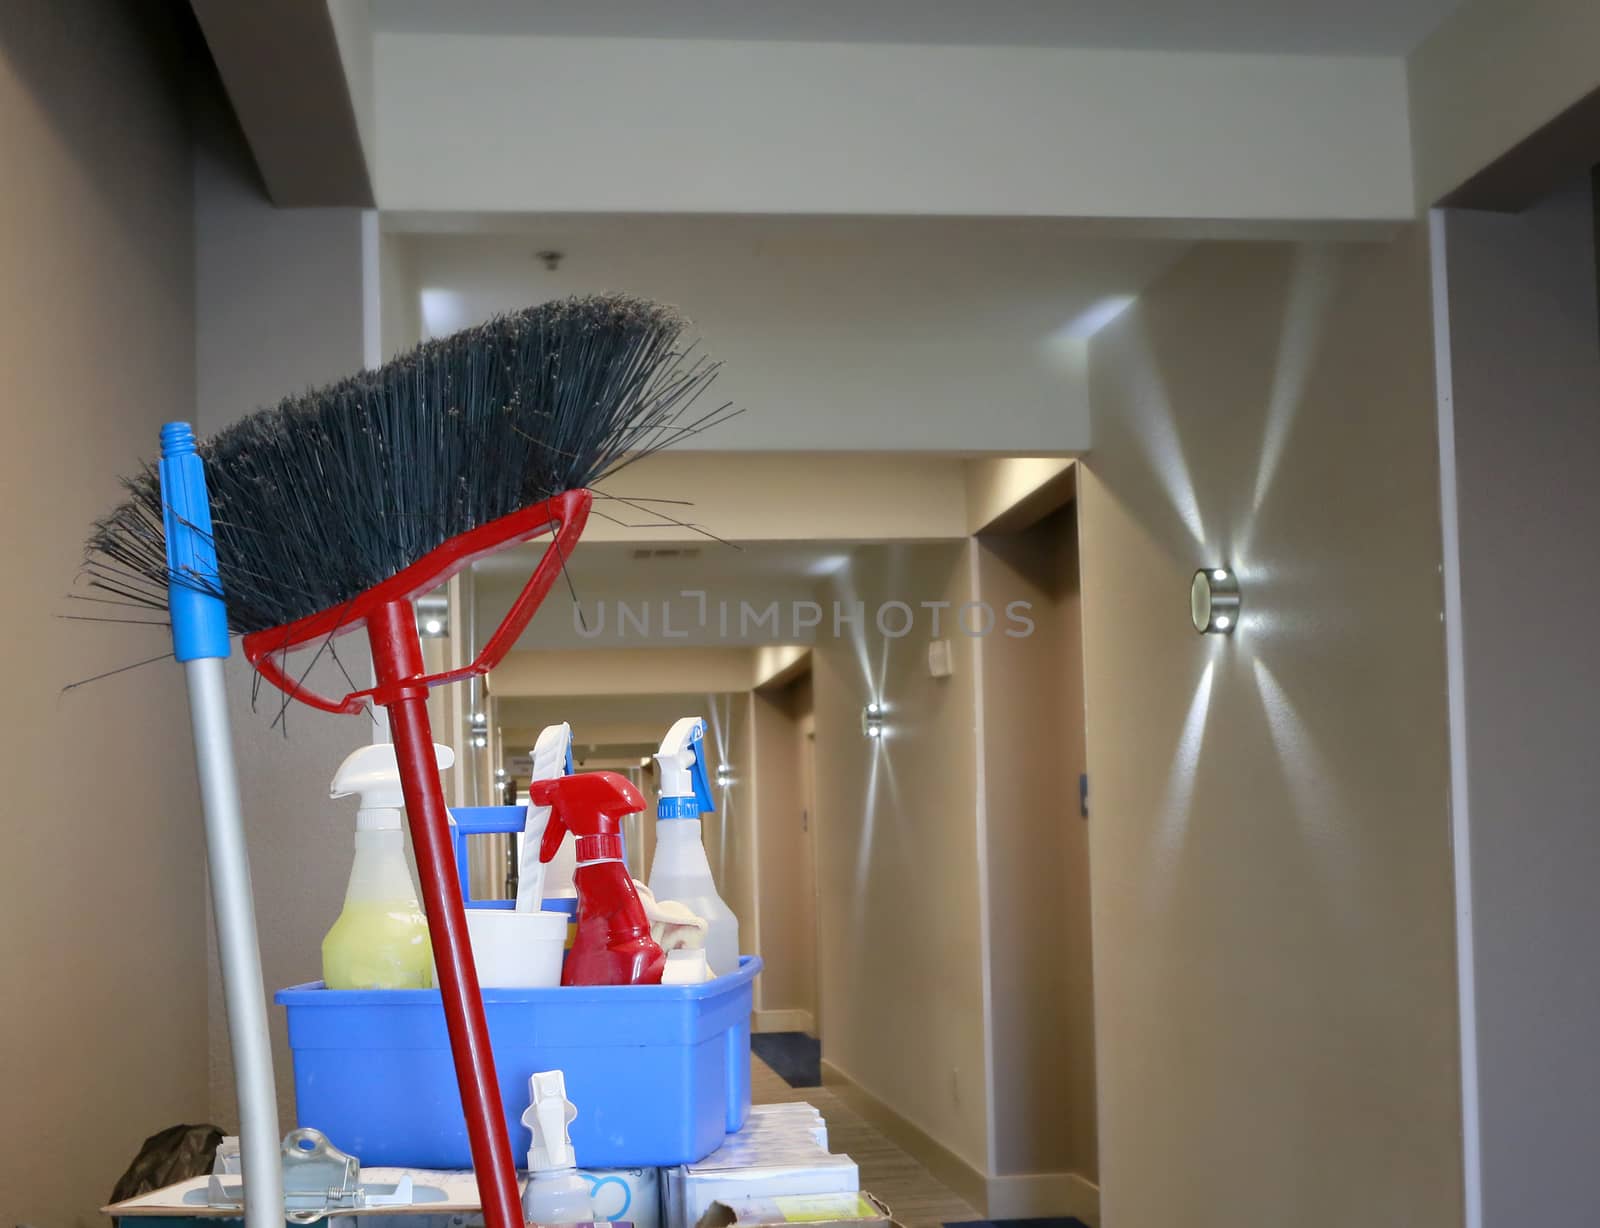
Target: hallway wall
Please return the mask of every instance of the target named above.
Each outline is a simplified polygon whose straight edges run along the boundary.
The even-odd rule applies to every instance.
[[[765,963],[761,979],[763,1012],[790,1011],[815,1023],[815,984],[816,978],[814,877],[804,871],[814,854],[815,826],[804,813],[806,802],[801,773],[801,737],[792,688],[769,692],[757,691],[750,696],[756,771],[754,818],[759,826],[759,900],[762,953]]]
[[[171,30],[161,14],[108,0],[11,0],[0,7],[0,367],[5,373],[6,446],[0,450],[0,489],[7,499],[3,550],[16,591],[0,610],[0,633],[8,646],[0,735],[7,847],[0,859],[0,986],[0,1222],[59,1228],[100,1228],[98,1209],[147,1136],[178,1122],[206,1119],[205,896],[204,841],[182,674],[169,658],[63,694],[63,686],[171,650],[165,629],[67,620],[60,615],[160,616],[66,599],[68,592],[110,596],[73,583],[87,531],[124,496],[117,480],[157,454],[160,424],[193,412],[195,315],[190,143]]]
[[[982,663],[980,691],[988,896],[995,1166],[995,1175],[1073,1174],[1092,1184],[1097,1176],[1094,1026],[1088,825],[1080,815],[1078,777],[1085,769],[1082,643],[1076,513],[1070,504],[1021,532],[980,536],[975,542],[977,595],[1002,618],[1011,602],[1026,602],[1031,634],[993,634],[976,642]],[[1020,1205],[988,1208],[991,1217],[1057,1211],[1063,1207],[1031,1207],[1019,1192]],[[1069,1193],[1075,1210],[1087,1191]]]
[[[361,214],[353,209],[275,209],[265,197],[233,121],[218,102],[197,114],[195,171],[197,325],[195,351],[199,428],[210,434],[251,411],[362,368],[363,362]],[[274,725],[281,698],[268,686],[253,705],[254,673],[236,650],[227,663],[227,678],[267,992],[320,977],[320,940],[340,912],[352,854],[354,806],[328,800],[328,783],[345,755],[374,737],[368,717],[331,716],[291,704],[285,725]],[[214,938],[205,972],[210,995],[210,1114],[221,1124],[237,1121],[231,1059]],[[293,1077],[283,1011],[269,1006],[281,1126],[293,1125]],[[340,638],[338,654],[354,678],[371,676],[362,635]],[[349,690],[340,671],[325,658],[310,679],[324,690]]]
[[[1450,838],[1427,236],[1414,226],[1391,243],[1363,245],[1214,244],[1195,249],[1090,344],[1096,446],[1080,484],[1083,572],[1102,1194],[1106,1222],[1121,1228],[1460,1224],[1462,1208]],[[1197,636],[1189,623],[1188,586],[1196,567],[1235,565],[1244,591],[1244,615],[1235,636]]]
[[[882,602],[969,601],[972,588],[967,545],[862,547],[831,581],[822,601],[864,602],[863,626],[819,638],[814,657],[819,900],[819,988],[825,1061],[979,1173],[988,1172],[989,1142],[979,850],[975,672],[972,639],[954,636],[955,670],[947,680],[930,678],[926,664],[927,610],[916,633],[892,639],[877,632],[873,613]],[[888,704],[887,733],[880,741],[863,736],[860,711],[867,702],[880,698]]]
[[[705,763],[716,809],[701,818],[703,844],[719,895],[739,920],[740,954],[761,953],[757,873],[758,844],[754,739],[751,714],[752,694],[748,690],[708,696],[682,715],[701,715],[707,721]],[[731,775],[728,784],[717,783],[718,766],[726,761]],[[756,991],[756,1007],[763,1005],[762,989]]]
[[[1520,215],[1443,213],[1447,287],[1446,358],[1451,385],[1443,452],[1454,457],[1459,525],[1459,676],[1452,677],[1458,845],[1470,864],[1470,899],[1464,902],[1471,977],[1462,1005],[1476,1033],[1476,1055],[1467,1054],[1480,1105],[1468,1123],[1481,1135],[1483,1224],[1489,1228],[1515,1224],[1577,1222],[1592,1199],[1593,1141],[1600,1129],[1600,1071],[1593,1054],[1600,1021],[1600,979],[1593,974],[1593,937],[1600,924],[1600,843],[1593,736],[1600,723],[1600,650],[1593,626],[1600,590],[1595,564],[1600,493],[1592,479],[1600,458],[1600,342],[1592,189],[1583,182]]]

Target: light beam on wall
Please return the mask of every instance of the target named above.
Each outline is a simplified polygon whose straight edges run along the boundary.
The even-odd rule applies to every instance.
[[[1197,491],[1181,442],[1172,399],[1137,309],[1118,325],[1112,344],[1126,346],[1128,352],[1113,365],[1118,378],[1126,383],[1124,400],[1131,410],[1128,432],[1129,441],[1143,452],[1177,518],[1202,555],[1210,554]]]
[[[863,826],[857,850],[857,860],[854,889],[852,896],[856,924],[860,922],[863,915],[867,891],[867,882],[876,824],[880,772],[884,756],[875,750],[869,757],[866,792],[864,801]]]
[[[1312,852],[1308,860],[1316,874],[1324,880],[1326,903],[1348,914],[1361,898],[1358,865],[1339,819],[1344,798],[1339,779],[1327,764],[1306,724],[1276,676],[1258,655],[1252,659],[1252,668],[1269,733],[1294,809],[1292,819]]]
[[[419,305],[422,329],[425,338],[440,338],[456,332],[477,322],[470,317],[465,295],[455,290],[439,288],[422,288],[419,294]]]
[[[1240,541],[1246,542],[1256,514],[1260,511],[1276,477],[1277,471],[1302,405],[1310,374],[1322,340],[1329,311],[1337,287],[1339,263],[1336,250],[1330,244],[1308,243],[1296,248],[1278,345],[1249,517],[1241,528]]]
[[[1216,659],[1207,662],[1198,681],[1177,742],[1172,752],[1166,789],[1158,812],[1152,861],[1147,874],[1147,889],[1157,902],[1164,898],[1168,887],[1176,875],[1176,868],[1187,834],[1199,763],[1203,746],[1216,665]]]
[[[1129,294],[1103,296],[1090,304],[1053,333],[1049,339],[1053,342],[1068,342],[1088,340],[1120,316],[1137,301],[1137,296]]]
[[[733,840],[733,825],[728,811],[730,804],[727,785],[723,782],[722,769],[728,762],[728,726],[731,721],[732,696],[708,694],[706,698],[709,729],[717,755],[717,783],[721,786],[717,809],[719,828],[717,882],[725,882],[729,848]],[[724,717],[719,699],[727,701],[728,711]]]

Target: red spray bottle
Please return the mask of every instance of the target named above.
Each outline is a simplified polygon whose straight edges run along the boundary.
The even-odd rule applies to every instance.
[[[529,788],[532,803],[552,808],[540,848],[541,863],[553,859],[568,829],[576,838],[577,866],[574,877],[579,903],[576,941],[565,962],[562,985],[595,985],[660,984],[666,960],[661,947],[652,939],[649,921],[622,858],[621,823],[626,816],[644,810],[644,798],[626,778],[607,770],[536,781]]]

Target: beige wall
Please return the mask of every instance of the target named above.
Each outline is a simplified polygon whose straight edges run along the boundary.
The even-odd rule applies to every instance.
[[[360,369],[363,360],[362,271],[358,210],[274,210],[263,196],[231,120],[207,110],[199,116],[195,173],[198,420],[208,433],[261,406]],[[284,725],[274,725],[281,698],[266,687],[256,708],[250,702],[255,675],[236,652],[229,662],[228,679],[267,992],[320,976],[320,940],[339,913],[353,853],[354,805],[328,801],[328,783],[345,754],[373,738],[373,726],[366,717],[333,717],[293,704]],[[214,945],[205,974],[210,990],[210,1113],[221,1124],[236,1120],[230,1058]],[[285,1130],[293,1121],[292,1071],[282,1009],[270,1007],[280,1111]],[[339,640],[339,657],[362,686],[371,673],[359,634]],[[312,676],[330,690],[345,683],[342,674],[326,662]]]
[[[1391,244],[1323,248],[1225,244],[1196,249],[1091,344],[1096,447],[1081,485],[1102,1195],[1106,1222],[1121,1228],[1173,1225],[1458,1225],[1462,1210],[1438,520],[1427,252],[1423,234],[1412,228]],[[1196,636],[1186,597],[1192,570],[1216,562],[1238,567],[1246,609],[1236,636]]]
[[[988,900],[995,1154],[995,1174],[1075,1173],[1092,1183],[1096,1175],[1093,991],[1087,825],[1079,814],[1079,775],[1085,770],[1083,687],[1076,520],[1070,505],[1022,532],[979,537],[976,547],[978,597],[1000,613],[1012,602],[1027,602],[1032,634],[994,634],[979,641]]]
[[[1010,531],[1029,525],[1071,498],[1075,477],[1073,460],[1059,457],[974,458],[965,462],[965,481],[968,532],[974,533]]]
[[[90,524],[122,497],[116,478],[157,454],[160,423],[193,412],[194,302],[189,137],[164,35],[135,20],[132,7],[94,0],[15,0],[0,9],[0,368],[6,375],[7,446],[0,450],[0,483],[8,510],[3,551],[17,589],[0,614],[0,636],[9,647],[0,770],[6,782],[7,849],[0,863],[0,1128],[0,1221],[75,1228],[102,1224],[96,1210],[147,1136],[178,1122],[206,1119],[204,845],[181,671],[167,660],[62,695],[64,685],[171,649],[164,629],[64,620],[57,615],[119,615],[119,608],[66,600]]]
[[[932,679],[926,667],[927,612],[918,630],[900,639],[887,639],[875,628],[871,610],[885,600],[966,602],[972,589],[966,546],[864,547],[833,581],[840,601],[863,600],[869,610],[861,631],[819,641],[814,658],[820,990],[825,1061],[980,1173],[988,1170],[988,1122],[977,825],[977,748],[974,743],[975,680],[971,639],[954,637],[955,672],[949,679]],[[890,707],[888,735],[879,743],[862,736],[861,707],[880,695]]]
[[[415,292],[412,249],[404,236],[383,233],[379,240],[380,343],[384,361],[420,343],[421,327],[418,296]]]
[[[589,697],[605,695],[678,694],[695,691],[736,691],[750,688],[755,670],[755,650],[748,648],[678,648],[659,645],[645,648],[573,649],[521,648],[511,651],[489,677],[490,692],[502,699],[512,700],[580,694]]]

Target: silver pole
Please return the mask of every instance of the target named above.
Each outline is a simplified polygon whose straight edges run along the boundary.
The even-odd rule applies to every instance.
[[[211,892],[239,1112],[239,1129],[246,1228],[284,1228],[285,1216],[276,1089],[252,891],[226,700],[223,659],[207,657],[185,662],[199,781],[202,797]]]

